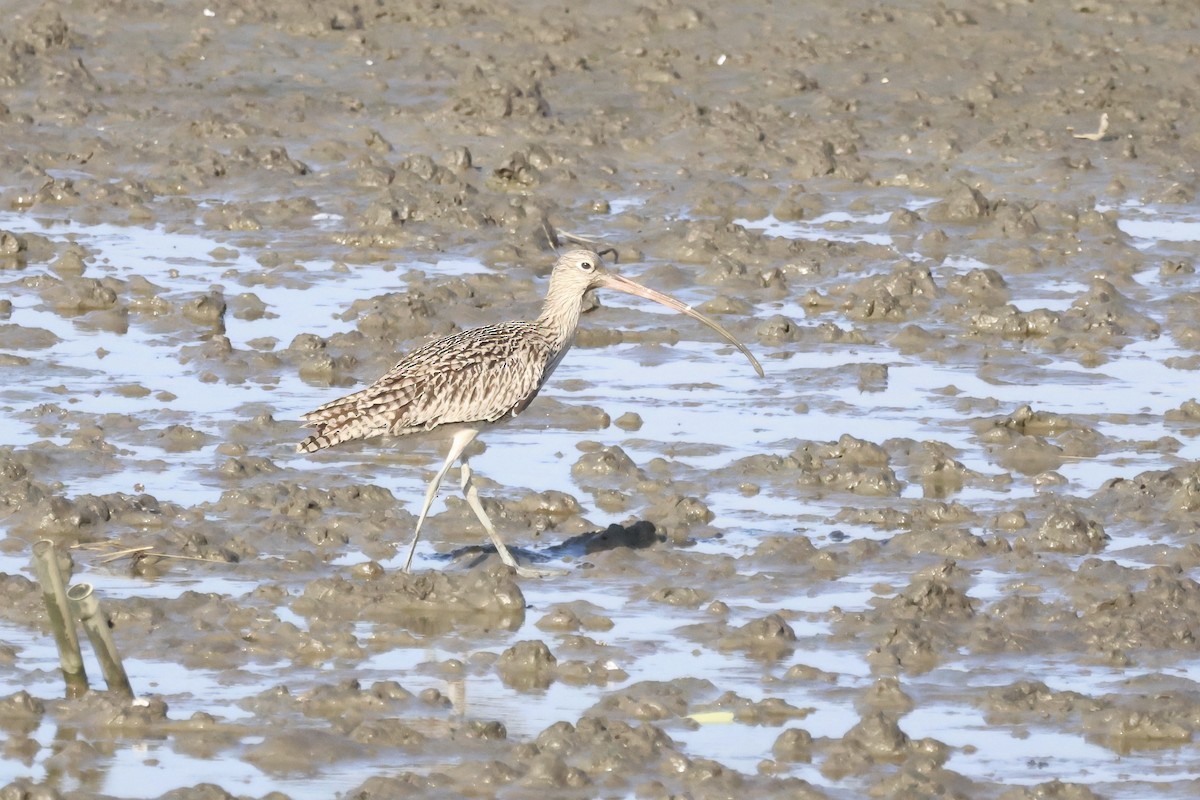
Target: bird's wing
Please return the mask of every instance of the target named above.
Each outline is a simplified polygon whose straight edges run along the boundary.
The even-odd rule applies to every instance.
[[[402,434],[458,422],[493,422],[508,414],[519,413],[537,393],[553,352],[545,337],[530,323],[510,323],[467,331],[437,340],[411,353],[370,386],[326,404],[303,416],[307,425],[317,430],[300,445],[300,450],[309,452],[351,439],[367,438],[385,433]]]

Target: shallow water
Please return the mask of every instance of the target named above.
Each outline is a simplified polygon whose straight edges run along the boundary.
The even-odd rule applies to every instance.
[[[955,407],[966,397],[989,398],[1005,410],[1028,399],[1027,387],[983,380],[972,364],[938,364],[876,344],[841,351],[761,352],[768,377],[759,382],[741,362],[708,343],[686,342],[644,364],[645,349],[632,345],[575,351],[543,394],[556,400],[600,406],[614,417],[633,410],[644,419],[639,432],[599,431],[584,437],[622,446],[638,464],[668,453],[675,470],[689,474],[718,471],[733,460],[765,451],[785,452],[802,439],[826,439],[831,431],[877,442],[895,435],[936,439],[960,450],[963,465],[987,475],[1001,472],[974,444]],[[466,675],[454,713],[507,721],[509,737],[532,737],[558,719],[579,717],[606,692],[641,681],[696,677],[753,700],[763,698],[763,679],[781,668],[734,652],[701,651],[678,630],[709,616],[704,609],[648,608],[611,581],[593,585],[581,574],[525,586],[532,613],[521,630],[491,642],[379,652],[354,667],[359,682],[399,678],[410,691],[448,686],[433,665],[480,651],[502,652],[510,641],[539,637],[537,613],[557,602],[586,600],[610,615],[614,626],[599,638],[626,654],[624,682],[597,687],[556,684],[536,694],[509,688],[495,675]],[[28,422],[42,403],[68,401],[73,412],[129,414],[149,422],[178,419],[215,436],[253,407],[290,420],[329,394],[286,375],[214,389],[175,357],[177,343],[134,322],[125,335],[91,330],[41,307],[37,295],[10,283],[14,323],[51,329],[62,341],[36,354],[48,380],[67,384],[65,398],[28,385],[6,386],[0,393],[9,421],[4,443],[21,446],[40,440]],[[1036,673],[1054,688],[1105,691],[1131,673],[1065,663],[1039,667],[1024,658],[982,663],[972,658],[942,665],[907,684],[909,693],[939,695],[903,718],[911,737],[933,736],[957,749],[947,766],[975,779],[1034,785],[1050,775],[1086,774],[1090,782],[1116,784],[1132,773],[1151,783],[1186,779],[1198,766],[1193,748],[1168,748],[1113,755],[1108,749],[1050,729],[997,729],[944,685],[1001,686]],[[1178,435],[1161,417],[1195,393],[1194,375],[1162,365],[1165,358],[1184,353],[1164,337],[1132,344],[1096,369],[1059,359],[1042,367],[1037,387],[1038,409],[1094,419],[1096,430],[1116,441],[1145,441]],[[279,789],[294,797],[322,797],[356,786],[368,764],[345,765],[299,780],[271,776],[235,757],[192,758],[165,742],[118,742],[94,790],[122,797],[147,797],[206,779],[217,768],[227,789],[252,795]],[[101,273],[142,276],[172,292],[208,290],[209,253],[222,243],[153,229],[55,224],[12,213],[0,215],[0,228],[73,239],[100,256]],[[772,609],[792,612],[802,663],[836,675],[840,690],[866,689],[874,678],[854,651],[832,646],[826,622],[805,622],[802,616],[870,608],[878,586],[906,580],[902,574],[847,575],[815,592],[798,585],[792,595],[723,594],[732,627]],[[705,496],[725,536],[697,543],[699,553],[738,556],[753,550],[762,535],[791,533],[802,515],[807,533],[819,541],[835,529],[854,537],[887,539],[886,531],[825,522],[843,507],[844,498],[817,499],[716,490]],[[207,712],[230,721],[245,719],[237,700],[283,682],[295,688],[326,679],[325,668],[304,672],[288,661],[241,671],[233,684],[219,672],[177,667],[169,658],[125,662],[134,686],[165,698],[175,713]],[[328,264],[305,265],[305,281],[319,282],[320,292],[298,288],[255,289],[272,318],[228,321],[228,334],[236,349],[267,335],[284,342],[301,329],[325,336],[345,327],[334,316],[380,283],[370,269],[337,275]],[[65,478],[67,492],[141,491],[187,505],[215,501],[225,487],[196,466],[217,461],[216,443],[185,453],[121,444],[120,470]],[[580,433],[517,423],[486,434],[487,450],[472,460],[477,472],[499,483],[506,494],[521,487],[579,494],[570,470]],[[174,598],[186,590],[238,597],[254,589],[254,578],[186,563],[153,580],[129,578],[96,563],[79,575],[107,597]],[[779,729],[733,723],[669,729],[687,751],[751,774],[768,754]],[[353,470],[385,486],[410,509],[422,492],[426,471],[374,466],[372,451],[335,452],[316,461],[288,454],[289,442],[280,442],[269,450],[278,463],[318,481],[330,471]],[[1111,477],[1163,465],[1163,454],[1115,446],[1097,457],[1062,464],[1063,491],[1087,495]],[[20,670],[1,677],[0,691],[54,695],[55,654],[46,640],[15,626],[3,637],[21,652]],[[799,226],[763,222],[771,235],[891,244],[881,226],[887,216],[836,212]],[[1169,252],[1173,242],[1200,240],[1196,219],[1146,220],[1147,209],[1124,209],[1120,224],[1142,250]],[[788,702],[811,710],[801,724],[816,737],[841,738],[859,717],[842,701],[795,686],[787,691]],[[810,386],[807,376],[848,362],[888,365],[886,387],[869,393],[850,386]],[[991,488],[967,487],[954,499],[969,506],[1001,506],[1042,491],[1029,480]],[[1063,308],[1086,286],[1069,282],[1036,286],[1013,302],[1020,308]],[[44,746],[32,765],[0,760],[0,782],[21,775],[45,778],[40,759],[53,750],[54,726],[46,721],[33,736]],[[1011,575],[974,569],[971,596],[985,602],[1003,596]],[[1113,554],[1148,542],[1135,528],[1111,529]],[[456,260],[404,267],[441,275],[483,270]],[[1200,460],[1200,439],[1184,436],[1166,463]],[[814,766],[800,764],[789,772],[819,785],[832,785]],[[223,260],[222,269],[248,275],[255,264],[243,257]],[[111,388],[137,382],[152,390],[146,397],[120,396]],[[763,303],[753,315],[800,314],[786,304]],[[0,562],[5,572],[24,570],[23,554],[11,554]],[[1197,666],[1188,662],[1170,671],[1195,683]],[[427,547],[417,559],[420,569],[441,566]],[[348,565],[367,559],[349,550],[334,563]],[[610,515],[588,511],[588,519],[603,527]],[[960,390],[953,398],[935,392],[948,384]],[[178,396],[166,405],[154,396],[162,390]],[[966,270],[968,263],[946,262],[942,270]],[[374,636],[369,624],[356,633],[365,642]],[[802,400],[809,410],[797,417],[791,409]],[[704,295],[696,289],[683,296],[693,303]],[[704,454],[685,454],[691,445],[702,445]],[[913,482],[903,496],[921,496]]]
[[[1200,11],[1185,3],[1126,8],[1056,4],[804,3],[791,8],[714,2],[605,4],[390,3],[317,9],[310,3],[109,4],[81,1],[14,8],[0,37],[0,374],[0,729],[0,787],[16,796],[197,798],[233,796],[722,798],[1180,799],[1196,796],[1200,723],[1200,415],[1197,397],[1200,130],[1193,110],[1200,61],[1186,59]],[[749,345],[767,377],[700,326],[635,298],[602,296],[577,345],[523,417],[486,432],[472,462],[484,500],[520,559],[568,569],[561,579],[516,581],[496,564],[450,476],[426,526],[411,579],[395,572],[444,441],[437,436],[296,455],[298,415],[381,374],[395,356],[431,335],[534,313],[553,258],[546,234],[563,228],[618,247],[622,272],[707,309]],[[98,693],[66,702],[28,548],[54,537],[112,614],[138,702]],[[229,304],[221,321],[187,305],[211,291]],[[619,447],[628,460],[608,471],[596,447]],[[811,748],[787,746],[783,732],[811,734]]]

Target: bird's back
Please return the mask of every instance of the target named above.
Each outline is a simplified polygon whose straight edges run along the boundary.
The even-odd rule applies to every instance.
[[[493,422],[523,410],[538,392],[557,351],[551,340],[536,322],[511,322],[464,331],[429,343],[409,354],[370,386],[326,404],[304,415],[305,424],[317,430],[298,445],[300,452],[313,452],[342,442],[385,434],[401,435],[452,423]]]

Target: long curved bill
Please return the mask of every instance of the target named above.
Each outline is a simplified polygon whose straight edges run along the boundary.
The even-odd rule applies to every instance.
[[[685,315],[697,320],[710,328],[735,347],[747,358],[759,376],[764,378],[764,372],[760,364],[750,351],[724,327],[689,306],[670,296],[651,289],[619,275],[608,273],[599,282],[600,287],[612,289],[654,301]]]

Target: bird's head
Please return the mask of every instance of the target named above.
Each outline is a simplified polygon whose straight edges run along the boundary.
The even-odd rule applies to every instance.
[[[608,269],[598,253],[584,249],[572,249],[562,254],[558,259],[551,273],[547,304],[574,303],[577,309],[586,292],[593,289],[611,289],[651,300],[693,318],[711,328],[745,355],[749,360],[759,375],[764,375],[761,366],[747,348],[722,326],[678,300],[614,273]]]
[[[556,284],[569,289],[572,294],[577,293],[581,298],[586,291],[603,287],[606,279],[612,276],[600,255],[595,252],[584,249],[572,249],[562,254],[558,259],[551,273],[551,283]]]

